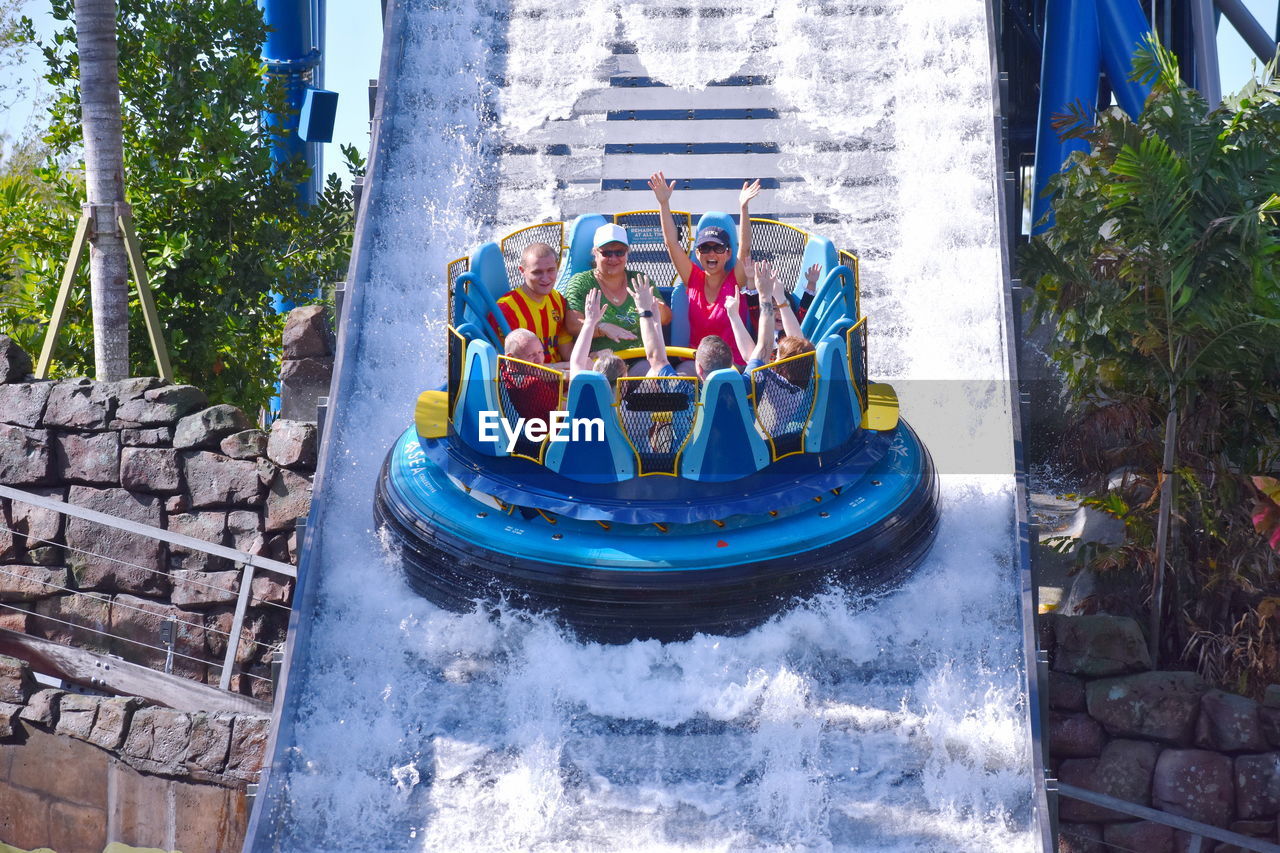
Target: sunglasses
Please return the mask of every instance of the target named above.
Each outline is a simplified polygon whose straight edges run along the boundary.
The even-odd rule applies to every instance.
[[[607,258],[617,258],[625,256],[628,252],[628,249],[613,249],[609,250],[603,249],[599,249],[600,255]]]
[[[729,251],[729,247],[722,244],[713,244],[702,244],[695,248],[699,254],[724,254]]]

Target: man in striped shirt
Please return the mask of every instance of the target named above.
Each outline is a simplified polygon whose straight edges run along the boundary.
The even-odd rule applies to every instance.
[[[520,328],[530,331],[543,344],[545,364],[560,367],[569,358],[574,338],[583,325],[581,315],[568,309],[565,299],[555,288],[558,269],[558,259],[554,250],[547,243],[531,243],[522,253],[518,269],[524,282],[496,301],[512,330]]]

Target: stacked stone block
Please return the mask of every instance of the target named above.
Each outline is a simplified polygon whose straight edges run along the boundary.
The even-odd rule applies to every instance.
[[[201,390],[145,377],[104,384],[87,380],[33,381],[27,374],[31,362],[8,338],[0,339],[0,483],[134,521],[284,562],[297,560],[297,522],[307,515],[316,456],[316,424],[278,419],[267,433],[255,428],[243,412],[231,406],[210,404]],[[110,654],[158,669],[165,663],[162,639],[166,621],[174,620],[174,673],[217,684],[241,573],[227,560],[14,501],[2,500],[0,512],[0,626]],[[270,655],[284,642],[292,581],[259,570],[237,660],[254,678],[235,677],[235,690],[270,699]]]
[[[1123,616],[1041,616],[1042,647],[1050,653],[1051,669],[1048,682],[1050,770],[1059,781],[1253,837],[1279,841],[1277,821],[1280,816],[1280,684],[1268,688],[1263,703],[1214,689],[1193,672],[1152,671],[1145,640],[1137,623]],[[1064,797],[1059,800],[1059,851],[1097,853],[1118,848],[1162,853],[1185,849],[1190,837],[1167,827]],[[1208,841],[1205,851],[1233,851],[1237,848]]]
[[[0,804],[0,841],[24,849],[49,847],[59,850],[102,850],[109,840],[151,846],[164,843],[164,820],[156,817],[167,808],[174,809],[182,849],[238,849],[248,816],[243,792],[262,767],[270,719],[250,714],[186,712],[148,705],[138,698],[94,696],[40,687],[25,662],[0,655]]]

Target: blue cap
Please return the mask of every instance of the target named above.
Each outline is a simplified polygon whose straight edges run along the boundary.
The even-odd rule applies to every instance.
[[[695,248],[708,243],[716,243],[727,247],[731,245],[727,231],[721,227],[713,226],[707,226],[698,231],[694,243]]]

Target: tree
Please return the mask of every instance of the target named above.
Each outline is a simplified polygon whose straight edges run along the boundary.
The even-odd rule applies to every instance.
[[[1175,56],[1154,43],[1135,58],[1135,74],[1154,86],[1142,114],[1133,120],[1115,108],[1090,117],[1080,108],[1064,119],[1065,136],[1087,140],[1091,150],[1076,155],[1052,184],[1056,226],[1032,241],[1022,257],[1024,276],[1035,283],[1031,306],[1035,321],[1055,324],[1062,345],[1052,355],[1063,370],[1069,391],[1081,406],[1122,407],[1160,422],[1133,425],[1149,439],[1134,461],[1146,467],[1160,503],[1152,524],[1149,501],[1118,507],[1132,528],[1144,526],[1155,535],[1119,561],[1137,569],[1144,561],[1152,576],[1152,645],[1158,649],[1162,583],[1170,544],[1177,546],[1181,626],[1172,639],[1177,652],[1209,622],[1220,624],[1239,601],[1216,614],[1192,599],[1207,589],[1254,592],[1266,586],[1268,563],[1248,522],[1249,474],[1272,470],[1280,450],[1280,228],[1280,91],[1272,69],[1211,112],[1201,95],[1181,83]],[[1181,484],[1190,499],[1178,504],[1174,484]],[[1175,519],[1181,519],[1179,542],[1173,542]]]
[[[279,291],[300,304],[313,299],[318,286],[342,277],[349,257],[352,225],[351,198],[335,175],[329,175],[317,205],[305,214],[297,209],[295,186],[306,174],[302,163],[273,172],[270,156],[271,131],[257,122],[263,109],[285,110],[278,84],[264,86],[259,51],[266,30],[254,0],[120,0],[116,36],[120,55],[130,58],[119,65],[126,191],[178,380],[198,385],[216,400],[255,410],[271,398],[283,319],[272,311],[270,293]],[[53,94],[46,143],[52,157],[36,174],[39,190],[54,202],[1,213],[9,230],[8,268],[0,264],[0,287],[22,306],[8,310],[2,319],[24,346],[38,350],[39,321],[47,319],[85,189],[79,171],[59,164],[77,161],[81,148],[79,84],[80,61],[73,28],[67,24],[40,45]],[[68,324],[54,357],[63,374],[84,372],[88,332],[81,315]],[[139,309],[130,312],[130,359],[135,366],[151,364]],[[53,0],[54,21],[70,22],[72,0]],[[359,167],[354,149],[346,148],[352,169]]]
[[[94,336],[94,355],[97,379],[104,381],[117,381],[129,377],[128,260],[125,244],[116,220],[124,202],[124,173],[120,99],[115,31],[116,7],[114,0],[75,0],[76,30],[80,78],[80,107],[84,149],[86,195],[93,220],[90,233],[90,288]]]

